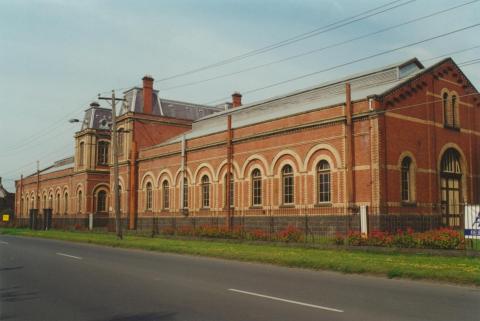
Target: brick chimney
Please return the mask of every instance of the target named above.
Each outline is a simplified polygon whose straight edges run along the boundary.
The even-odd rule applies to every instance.
[[[242,96],[239,92],[234,92],[232,95],[232,106],[233,108],[237,107],[242,106],[242,100],[241,102]]]
[[[143,82],[143,98],[144,104],[143,109],[143,113],[150,114],[154,113],[153,112],[153,81],[154,81],[153,77],[149,75],[146,75],[142,78]]]

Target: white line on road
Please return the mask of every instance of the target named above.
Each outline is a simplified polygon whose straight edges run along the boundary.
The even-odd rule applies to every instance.
[[[316,305],[291,300],[270,296],[265,295],[251,292],[234,289],[227,289],[230,291],[236,292],[249,295],[275,300],[290,303],[309,307],[314,308],[321,309],[334,312],[345,312],[342,310]]]
[[[9,243],[4,241],[0,241],[0,244],[9,244]]]
[[[56,254],[58,255],[67,257],[81,260],[83,258],[75,256],[62,253],[57,252]]]

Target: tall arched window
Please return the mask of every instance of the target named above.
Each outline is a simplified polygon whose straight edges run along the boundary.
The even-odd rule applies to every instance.
[[[99,143],[98,141],[97,156],[97,163],[100,165],[104,165],[108,164],[108,159],[109,143],[105,141],[100,141]]]
[[[261,173],[259,169],[254,169],[251,175],[252,187],[252,206],[261,206],[262,204],[262,178]]]
[[[68,200],[68,194],[69,193],[65,192],[64,197],[64,213],[67,214],[68,212],[69,203]]]
[[[47,201],[47,197],[45,194],[43,197],[43,209],[44,209],[48,207]]]
[[[151,181],[146,184],[146,210],[152,210],[153,206],[153,193]]]
[[[460,160],[460,155],[457,150],[450,148],[444,154],[441,161],[440,178],[441,197],[443,220],[444,224],[451,226],[460,226],[461,204],[462,200],[461,196],[462,186],[462,170]]]
[[[107,208],[107,195],[106,191],[102,190],[98,192],[97,197],[97,204],[96,211],[99,212],[106,212]]]
[[[122,213],[122,188],[119,184],[118,186],[118,190],[119,206],[119,212]]]
[[[448,99],[449,96],[447,92],[445,92],[442,97],[443,112],[444,118],[444,125],[447,126],[448,126],[450,122],[449,121],[449,116]]]
[[[207,175],[204,175],[201,180],[202,200],[202,207],[205,208],[209,208],[210,206],[210,184],[209,179]]]
[[[451,126],[457,128],[459,125],[459,121],[457,97],[456,95],[452,95],[451,102],[452,123]]]
[[[56,197],[56,212],[59,213],[61,212],[61,196],[59,192]]]
[[[188,208],[188,180],[189,179],[185,178],[183,180],[183,208]]]
[[[164,180],[162,184],[163,205],[164,210],[169,208],[169,201],[170,197],[169,192],[169,184],[167,180]]]
[[[401,163],[401,200],[404,202],[409,202],[413,201],[412,192],[412,161],[410,157],[404,157]]]
[[[49,195],[48,204],[48,208],[52,210],[53,212],[53,194],[51,194]]]
[[[321,160],[317,166],[317,203],[326,203],[331,202],[331,174],[330,167],[329,163],[325,160]]]
[[[225,207],[227,207],[226,200],[227,202],[227,192],[229,191],[229,206],[232,207],[234,206],[234,180],[233,173],[230,173],[230,178],[228,183],[227,180],[228,175],[225,175],[224,183],[225,189],[225,194],[224,192],[225,198]],[[229,189],[227,187],[228,185],[226,184],[229,184]]]
[[[84,142],[80,142],[79,147],[79,163],[78,161],[79,166],[83,166],[84,164],[84,157],[85,149],[84,145],[85,146]]]
[[[293,170],[291,166],[289,165],[285,165],[282,169],[282,196],[283,204],[293,204],[294,202],[294,179]]]
[[[77,201],[77,209],[78,213],[82,213],[82,209],[83,199],[82,191],[80,191],[78,192]]]

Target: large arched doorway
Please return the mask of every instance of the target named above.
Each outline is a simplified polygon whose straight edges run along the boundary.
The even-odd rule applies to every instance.
[[[459,152],[451,147],[450,149],[446,150],[442,157],[440,171],[440,183],[442,216],[442,223],[447,226],[455,227],[459,227],[461,222],[460,218],[461,212],[462,169],[460,160],[461,158]]]

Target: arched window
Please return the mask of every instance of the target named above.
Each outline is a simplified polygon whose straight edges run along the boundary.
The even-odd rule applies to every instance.
[[[188,180],[189,179],[185,178],[183,180],[183,208],[188,208]]]
[[[121,214],[122,212],[122,188],[119,184],[118,187],[118,193],[119,203],[118,201],[119,205],[119,209],[118,209]]]
[[[167,180],[164,180],[162,184],[163,205],[164,210],[169,208],[169,184]]]
[[[254,169],[251,175],[252,187],[252,206],[261,206],[262,204],[262,178],[261,173],[259,169]]]
[[[283,204],[293,204],[294,202],[294,179],[293,170],[291,166],[289,165],[285,165],[282,169],[282,196]]]
[[[85,149],[84,145],[85,146],[84,142],[80,142],[79,147],[79,163],[78,161],[79,166],[83,166],[84,164],[84,157]]]
[[[125,133],[123,128],[121,128],[118,130],[117,137],[117,146],[118,154],[119,156],[123,155],[124,151],[124,137]]]
[[[105,141],[100,141],[99,143],[98,141],[97,156],[97,163],[100,165],[104,165],[108,164],[108,157],[109,143]]]
[[[98,192],[97,197],[97,204],[96,211],[99,212],[106,212],[107,206],[107,192],[103,190],[102,190]]]
[[[78,192],[77,203],[77,209],[79,213],[82,213],[82,203],[83,205],[82,191],[80,191]]]
[[[52,210],[53,212],[53,194],[51,194],[49,195],[48,204],[48,208]]]
[[[59,192],[56,197],[56,212],[59,213],[61,212],[61,196]]]
[[[44,209],[48,207],[47,201],[47,197],[45,194],[43,197],[43,209]]]
[[[440,179],[441,197],[443,220],[444,225],[460,227],[461,205],[462,200],[461,196],[462,186],[462,170],[460,160],[460,155],[458,151],[451,148],[446,151],[441,160]]]
[[[410,157],[404,157],[401,163],[401,200],[404,202],[409,202],[413,201],[412,192],[412,161]]]
[[[202,207],[205,208],[209,208],[210,206],[210,193],[209,195],[210,189],[210,184],[209,179],[207,175],[204,175],[201,180],[202,200]]]
[[[444,125],[447,126],[450,124],[449,120],[449,116],[448,99],[449,96],[447,92],[446,91],[443,95],[442,100],[443,109],[444,121]]]
[[[455,95],[453,95],[451,99],[451,105],[452,121],[451,126],[457,128],[459,124],[458,113],[458,109],[457,96]]]
[[[27,197],[26,200],[25,204],[25,208],[26,214],[29,214],[29,197]]]
[[[325,160],[321,160],[317,166],[317,203],[326,203],[331,202],[331,174],[330,167],[329,163]]]
[[[229,192],[229,205],[230,207],[234,207],[234,180],[233,173],[230,173],[230,178],[228,183],[227,180],[228,175],[225,175],[224,183],[225,189],[225,194],[224,192],[225,198],[225,208],[227,207],[227,203],[226,205],[227,199],[227,192]],[[228,186],[229,183],[229,188],[227,188]]]
[[[151,181],[146,184],[146,210],[152,210],[153,206],[153,193]]]
[[[68,212],[68,205],[69,207],[68,200],[68,194],[69,193],[65,192],[64,197],[64,213],[67,214]]]

